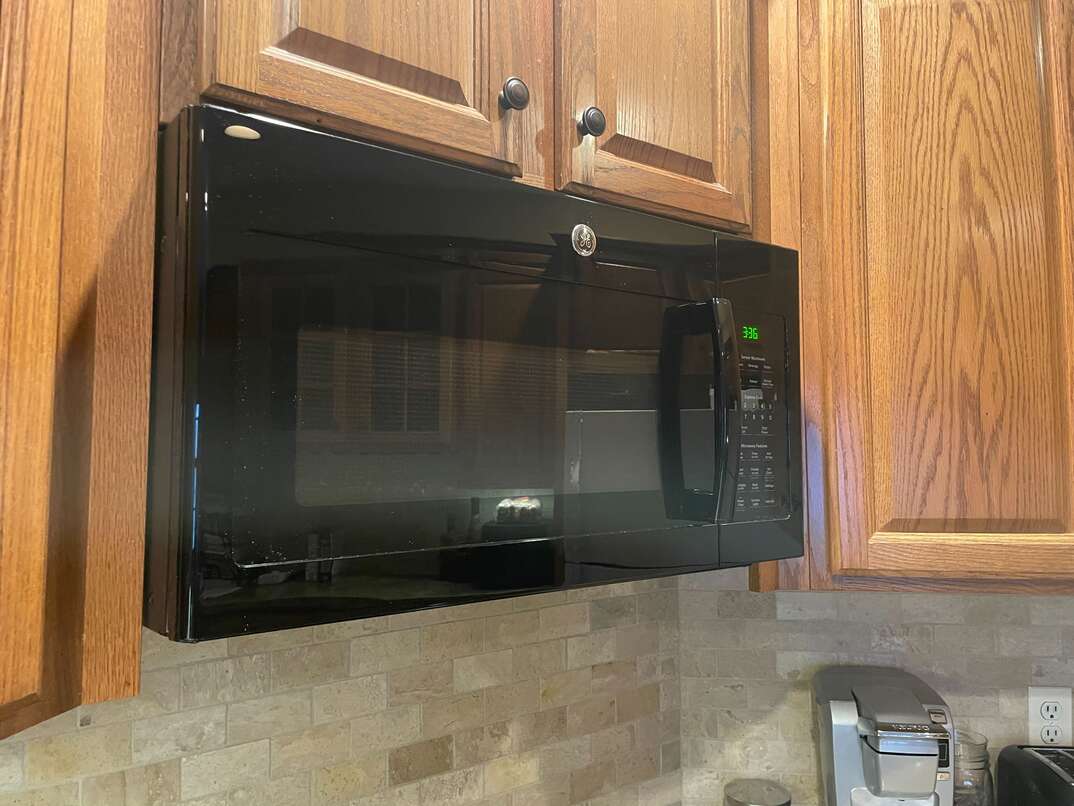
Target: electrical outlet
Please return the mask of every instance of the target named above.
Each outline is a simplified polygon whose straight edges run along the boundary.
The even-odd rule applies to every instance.
[[[1028,691],[1028,740],[1030,744],[1070,744],[1074,739],[1072,731],[1072,693],[1070,688],[1030,687]]]

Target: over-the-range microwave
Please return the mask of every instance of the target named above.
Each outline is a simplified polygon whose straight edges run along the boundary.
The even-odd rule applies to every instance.
[[[797,254],[792,251],[555,192],[265,117],[204,105],[187,109],[162,134],[150,457],[146,623],[176,640],[199,640],[587,585],[691,572],[801,555],[803,539]]]

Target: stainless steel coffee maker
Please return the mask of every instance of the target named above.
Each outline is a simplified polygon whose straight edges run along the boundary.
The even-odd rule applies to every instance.
[[[813,688],[821,767],[828,806],[953,806],[953,780],[952,749],[955,737],[950,710],[941,697],[920,679],[902,670],[864,666],[833,666],[822,670],[814,676]]]

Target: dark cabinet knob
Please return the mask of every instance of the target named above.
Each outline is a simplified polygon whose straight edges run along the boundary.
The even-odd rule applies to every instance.
[[[606,119],[604,113],[598,108],[594,106],[589,106],[582,114],[578,123],[578,128],[582,135],[591,135],[595,137],[603,134],[606,128]]]
[[[504,83],[499,98],[499,102],[504,109],[509,109],[522,110],[528,106],[530,99],[530,95],[528,87],[520,78],[511,76]]]

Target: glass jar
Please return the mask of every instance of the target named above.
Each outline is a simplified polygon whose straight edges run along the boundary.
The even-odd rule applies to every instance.
[[[986,736],[967,729],[956,729],[956,737],[954,757],[954,806],[994,806],[993,785]]]

